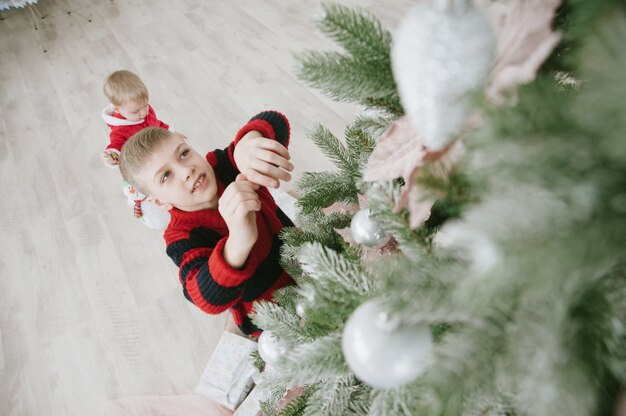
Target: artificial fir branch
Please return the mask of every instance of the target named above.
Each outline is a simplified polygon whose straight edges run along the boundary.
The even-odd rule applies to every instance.
[[[304,392],[293,400],[286,404],[278,416],[297,416],[306,415],[307,405],[311,399],[311,396],[315,394],[319,390],[318,386],[306,388]]]
[[[392,100],[386,97],[394,93],[394,85],[387,84],[383,78],[378,77],[378,74],[369,67],[368,62],[359,62],[338,52],[325,52],[309,51],[298,56],[301,64],[301,68],[298,73],[299,78],[335,100],[343,102],[352,102],[367,104],[369,100],[372,107],[385,109],[389,111],[396,112],[392,104],[397,105],[396,100]]]
[[[343,415],[348,411],[353,393],[360,383],[352,376],[347,376],[320,382],[317,391],[309,398],[309,404],[304,412],[304,416],[315,416],[338,415]]]
[[[319,244],[305,244],[301,249],[299,260],[304,271],[315,280],[321,284],[324,282],[332,282],[333,285],[338,285],[342,286],[347,290],[363,295],[370,293],[373,289],[373,282],[370,276],[358,264],[348,261],[345,257],[338,253]]]
[[[348,151],[338,138],[331,133],[327,128],[320,124],[317,124],[313,126],[308,135],[313,141],[322,151],[340,170],[349,175],[354,175],[358,167],[348,153]]]
[[[295,343],[303,343],[311,341],[323,334],[317,327],[308,325],[301,325],[300,320],[296,315],[291,313],[271,302],[262,301],[257,303],[255,309],[255,315],[252,317],[255,324],[265,329],[271,330],[277,337],[286,339]]]
[[[365,10],[351,8],[335,3],[323,4],[325,16],[319,23],[321,30],[340,45],[344,47],[347,52],[362,59],[368,59],[374,61],[383,61],[383,66],[390,67],[391,63],[388,57],[392,40],[391,35],[374,16]]]
[[[361,9],[352,9],[334,4],[324,6],[325,16],[320,23],[320,28],[344,47],[346,53],[309,51],[299,56],[301,66],[298,72],[299,78],[337,100],[359,103],[371,107],[384,109],[396,114],[401,114],[402,110],[391,68],[390,54],[391,36],[373,16]]]
[[[339,251],[343,250],[345,244],[342,238],[333,230],[326,229],[316,230],[301,230],[294,229],[289,231],[285,230],[281,235],[284,239],[285,243],[282,248],[282,252],[283,258],[292,259],[296,258],[300,246],[308,242],[318,242],[323,245]]]
[[[379,137],[390,125],[397,118],[396,114],[377,112],[373,112],[363,112],[358,115],[352,125],[353,128],[363,131],[371,137]]]
[[[353,179],[339,172],[305,172],[298,183],[298,187],[303,193],[302,197],[298,200],[298,205],[304,214],[308,214],[326,207],[337,201],[356,204],[358,192]]]
[[[254,366],[260,372],[264,371],[265,367],[265,363],[263,359],[261,358],[259,353],[258,350],[254,350],[250,355],[250,360]]]
[[[397,241],[400,249],[407,256],[416,259],[423,253],[426,240],[420,236],[420,231],[412,230],[409,225],[408,212],[404,210],[397,214],[393,209],[399,199],[400,193],[400,183],[397,181],[389,181],[384,183],[378,183],[370,187],[369,191],[367,191],[369,206],[372,214],[385,230],[392,234]]]
[[[310,342],[297,345],[283,356],[281,360],[276,365],[274,371],[264,373],[260,385],[265,386],[279,385],[298,386],[311,384],[338,377],[345,377],[350,374],[341,352],[341,334],[330,334]]]

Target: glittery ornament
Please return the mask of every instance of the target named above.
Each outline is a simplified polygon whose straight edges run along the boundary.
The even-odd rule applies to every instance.
[[[385,233],[380,224],[371,217],[369,209],[360,209],[353,217],[350,227],[352,236],[355,242],[370,247],[381,247],[386,244],[389,239],[389,235]]]
[[[483,88],[493,64],[495,41],[488,21],[482,12],[473,6],[469,0],[427,0],[418,3],[408,13],[394,35],[392,51],[392,66],[402,103],[416,130],[424,136],[424,144],[427,149],[433,151],[442,149],[455,138],[461,130],[470,111],[471,93]]]
[[[350,368],[360,380],[373,387],[381,389],[390,389],[411,382],[424,372],[428,364],[432,347],[432,337],[428,325],[418,325],[402,327],[390,320],[379,300],[370,300],[359,306],[349,318],[344,329],[342,341],[342,350],[347,363]]]
[[[275,365],[289,349],[288,344],[275,337],[271,332],[266,330],[260,336],[258,340],[258,350],[261,357],[267,364]]]

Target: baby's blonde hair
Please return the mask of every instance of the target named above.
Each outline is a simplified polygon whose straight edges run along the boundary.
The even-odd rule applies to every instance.
[[[149,97],[148,91],[146,86],[140,78],[135,74],[126,70],[120,70],[114,72],[108,76],[104,84],[103,89],[104,94],[113,105],[118,106],[128,102],[147,101]]]
[[[139,171],[143,168],[148,158],[168,139],[174,135],[169,130],[157,127],[147,127],[136,133],[127,140],[122,148],[119,167],[123,178],[141,192],[147,194],[144,184],[139,180],[138,175]]]

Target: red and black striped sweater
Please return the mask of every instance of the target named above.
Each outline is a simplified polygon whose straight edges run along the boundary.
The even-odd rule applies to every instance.
[[[236,323],[245,334],[258,335],[261,330],[254,325],[249,316],[252,311],[253,302],[262,299],[270,300],[274,291],[286,285],[294,284],[293,280],[280,266],[279,261],[281,242],[277,236],[284,226],[293,226],[292,222],[278,207],[266,187],[260,187],[258,191],[262,208],[256,214],[258,237],[243,268],[234,270],[226,262],[223,256],[223,247],[230,233],[217,208],[188,212],[174,208],[170,210],[171,220],[164,233],[167,254],[179,268],[179,277],[185,297],[205,312],[216,315],[230,308]],[[276,140],[287,147],[289,143],[290,125],[284,114],[273,111],[265,111],[253,117],[237,134],[235,139],[226,149],[209,152],[205,157],[213,168],[216,176],[219,197],[230,183],[234,181],[239,172],[234,161],[234,149],[240,139],[249,131],[259,131],[264,137]]]

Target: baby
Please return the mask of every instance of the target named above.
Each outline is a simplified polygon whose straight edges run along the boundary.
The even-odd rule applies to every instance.
[[[110,143],[101,154],[101,158],[106,165],[113,168],[117,167],[120,153],[124,144],[132,135],[145,128],[150,126],[168,129],[168,125],[157,118],[153,109],[149,104],[149,96],[147,88],[140,78],[135,74],[125,69],[111,73],[106,79],[103,90],[110,103],[102,112],[102,118],[110,128]],[[136,217],[140,218],[142,223],[151,228],[163,229],[169,221],[169,214],[157,209],[149,203],[141,193],[127,183],[124,183],[124,193],[128,198],[129,204],[133,209]]]
[[[123,145],[132,135],[146,127],[152,126],[170,129],[167,124],[157,119],[155,112],[149,104],[149,96],[147,88],[140,78],[135,74],[125,69],[111,73],[107,78],[103,87],[104,93],[110,103],[102,112],[102,118],[110,128],[110,143],[100,155],[104,163],[112,167],[117,166],[120,153]]]

